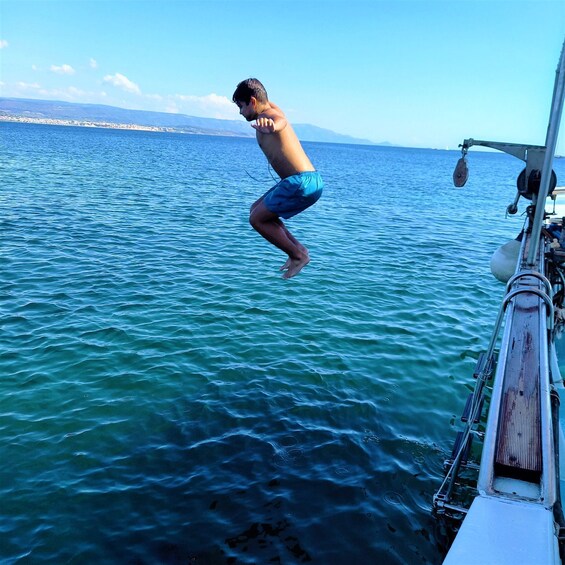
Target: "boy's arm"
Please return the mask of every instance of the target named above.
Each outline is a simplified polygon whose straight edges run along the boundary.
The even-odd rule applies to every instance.
[[[285,128],[287,124],[287,121],[283,113],[278,106],[271,102],[269,102],[271,108],[261,113],[257,119],[255,124],[251,124],[253,128],[262,133],[272,133],[279,132]]]

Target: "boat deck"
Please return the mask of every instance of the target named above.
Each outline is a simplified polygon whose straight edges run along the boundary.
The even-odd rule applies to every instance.
[[[445,560],[442,565],[514,565],[553,564],[560,563],[558,542],[556,537],[552,511],[541,506],[529,503],[509,501],[497,498],[480,496],[475,499]],[[469,540],[475,540],[470,551]]]

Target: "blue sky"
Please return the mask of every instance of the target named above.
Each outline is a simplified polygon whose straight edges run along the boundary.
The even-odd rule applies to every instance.
[[[555,71],[565,36],[565,0],[543,0],[229,0],[74,0],[0,0],[0,95],[14,97],[66,100],[211,117],[239,119],[230,97],[238,81],[253,75],[264,83],[272,100],[279,104],[293,123],[309,123],[353,136],[405,146],[455,148],[466,137],[544,145]],[[564,132],[557,149],[565,154]]]

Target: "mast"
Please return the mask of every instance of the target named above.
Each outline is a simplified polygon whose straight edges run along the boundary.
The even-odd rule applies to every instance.
[[[542,169],[540,187],[536,203],[536,208],[532,230],[532,243],[528,254],[527,263],[531,266],[535,264],[545,212],[544,202],[549,193],[553,159],[554,159],[563,107],[565,96],[565,41],[562,48],[560,59],[556,71],[556,75],[545,146],[545,154]]]

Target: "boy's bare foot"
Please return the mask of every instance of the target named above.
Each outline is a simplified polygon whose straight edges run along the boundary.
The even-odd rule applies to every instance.
[[[285,264],[280,267],[279,270],[282,271],[289,269],[291,265],[292,261],[290,257],[289,257],[285,263]],[[307,248],[299,243],[298,247],[301,252],[306,256],[309,257],[309,253]]]
[[[308,255],[304,255],[302,259],[298,260],[294,260],[290,259],[290,264],[286,272],[282,278],[287,279],[291,278],[298,274],[302,269],[304,267],[310,262],[310,258]]]

